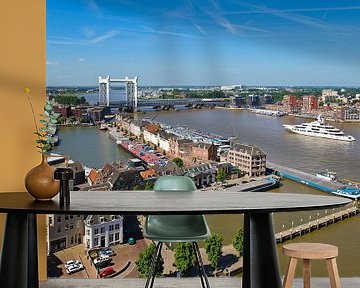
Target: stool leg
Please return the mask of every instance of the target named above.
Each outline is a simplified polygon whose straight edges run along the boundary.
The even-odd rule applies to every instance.
[[[284,280],[283,284],[283,288],[291,288],[292,286],[293,281],[296,267],[297,263],[297,259],[295,258],[290,257],[289,260],[287,269]]]
[[[326,259],[327,263],[327,268],[330,280],[330,282],[331,288],[341,288],[340,282],[337,265],[336,260],[336,258]]]
[[[306,288],[310,288],[310,283],[311,269],[310,260],[308,259],[303,259],[303,287]]]

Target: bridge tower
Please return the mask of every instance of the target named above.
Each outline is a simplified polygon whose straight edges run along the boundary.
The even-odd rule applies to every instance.
[[[99,105],[104,105],[109,106],[109,102],[110,102],[109,98],[110,92],[110,76],[105,77],[107,78],[101,78],[103,77],[99,76]]]
[[[101,78],[103,77],[99,76],[99,104],[109,106],[110,104],[110,98],[109,100],[110,92],[110,84],[113,82],[121,83],[125,83],[125,94],[128,108],[135,112],[137,110],[138,84],[138,78],[137,76],[133,79],[128,78],[127,76],[123,79],[111,79],[109,75],[105,78]]]

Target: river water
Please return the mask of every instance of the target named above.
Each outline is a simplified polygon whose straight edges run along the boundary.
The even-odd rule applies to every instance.
[[[214,109],[216,110],[193,110],[178,112],[161,112],[142,114],[138,117],[148,117],[172,125],[180,125],[222,135],[228,137],[237,136],[241,142],[258,145],[267,155],[267,160],[311,173],[328,169],[337,172],[338,176],[359,180],[360,146],[360,126],[356,124],[331,123],[337,127],[355,137],[358,141],[350,143],[308,137],[287,132],[283,129],[282,124],[290,124],[301,123],[309,120],[290,117],[278,118],[253,114],[247,111]],[[62,128],[60,132],[61,144],[54,151],[69,155],[74,160],[78,160],[87,166],[100,167],[109,161],[127,160],[132,157],[117,146],[115,142],[109,137],[107,132],[100,131],[94,127],[84,128]],[[339,247],[338,265],[341,277],[360,276],[360,269],[354,263],[355,259],[360,259],[360,245],[358,241],[360,237],[360,216],[356,216],[298,238],[291,241],[321,242],[333,244]],[[207,217],[211,230],[221,234],[224,240],[224,244],[229,244],[233,235],[238,228],[242,226],[243,219],[241,215],[212,215]],[[296,226],[309,221],[310,215],[312,220],[325,215],[325,211],[281,213],[274,213],[275,230],[279,231],[283,229],[290,229],[292,220]],[[272,191],[278,193],[297,193],[327,195],[324,193],[288,180],[284,180],[282,186]],[[311,270],[314,276],[326,276],[325,263],[315,260]],[[279,244],[279,257],[282,273],[285,273],[286,258],[281,255]],[[302,275],[299,268],[297,274]],[[328,215],[333,211],[327,211]]]

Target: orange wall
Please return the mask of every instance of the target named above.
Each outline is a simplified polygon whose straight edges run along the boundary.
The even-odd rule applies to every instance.
[[[0,192],[25,191],[24,184],[24,176],[30,169],[40,163],[40,155],[35,148],[34,125],[30,108],[23,91],[25,87],[31,88],[31,95],[36,114],[41,113],[45,101],[46,81],[46,0],[1,0],[0,17],[0,89],[1,109],[0,113],[1,125],[0,157],[1,161],[0,170]],[[39,219],[39,233],[40,273],[41,279],[46,278],[45,225],[44,216]],[[2,237],[3,229],[4,215],[0,216],[0,234]]]

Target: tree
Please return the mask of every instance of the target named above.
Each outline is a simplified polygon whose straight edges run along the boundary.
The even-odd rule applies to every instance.
[[[184,166],[184,163],[182,159],[178,157],[175,158],[171,161],[177,165],[177,166],[181,168],[182,167]]]
[[[144,190],[153,190],[154,186],[154,182],[152,181],[147,181],[146,183],[145,181]]]
[[[225,170],[226,169],[221,168],[217,171],[216,180],[218,182],[224,183],[226,179],[227,180],[228,179],[228,175]]]
[[[71,116],[70,118],[69,116],[69,121],[72,125],[73,124],[76,122],[76,117],[75,116]]]
[[[212,267],[215,269],[218,268],[219,264],[220,257],[222,252],[223,239],[222,238],[219,234],[215,233],[205,240],[205,248],[207,255]]]
[[[144,277],[142,278],[148,277],[151,269],[153,258],[156,252],[156,248],[155,244],[151,244],[145,248],[143,252],[139,254],[139,258],[138,259],[135,263],[137,267],[140,277]],[[164,262],[162,256],[160,256],[160,258],[156,267],[156,271],[155,275],[158,276],[162,274],[164,269]]]
[[[194,252],[193,253],[192,243],[178,243],[175,249],[175,257],[174,255],[175,261],[175,265],[177,269],[181,274],[185,276],[189,275],[191,268],[195,266],[196,262],[196,258]]]
[[[234,248],[239,252],[240,257],[243,256],[243,240],[244,236],[243,231],[240,227],[235,234],[233,238],[233,239],[232,243]]]

